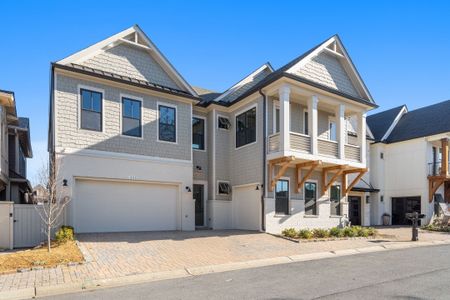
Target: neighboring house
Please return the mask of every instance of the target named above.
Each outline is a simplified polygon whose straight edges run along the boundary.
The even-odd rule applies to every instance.
[[[409,111],[405,105],[372,115],[367,118],[368,124],[374,136],[375,140],[371,147],[371,180],[380,189],[379,196],[372,201],[372,224],[377,225],[382,224],[382,216],[385,212],[391,216],[391,224],[396,225],[408,224],[404,213],[416,211],[426,215],[425,222],[429,222],[436,210],[433,201],[450,203],[450,188],[448,140],[450,136],[450,100],[440,103]]]
[[[39,184],[33,188],[33,198],[34,202],[39,203],[45,202],[49,197],[49,193],[48,189],[41,184]]]
[[[373,137],[366,129],[366,112],[376,105],[338,36],[334,36],[275,71],[268,62],[222,93],[192,87],[186,82],[138,26],[134,26],[94,45],[52,64],[49,145],[50,158],[57,161],[59,178],[67,180],[72,196],[67,215],[67,223],[74,226],[77,232],[98,232],[160,230],[193,230],[198,227],[261,230],[276,233],[287,227],[328,227],[340,225],[346,215],[355,224],[369,225],[370,215],[369,197],[374,198],[377,190],[372,187],[368,173],[369,148],[366,136]]]
[[[29,119],[18,117],[16,109],[16,101],[13,92],[5,91],[0,91],[0,122],[1,126],[0,131],[1,172],[0,179],[1,184],[0,201],[11,201],[17,204],[25,204],[30,203],[30,199],[29,195],[32,190],[30,182],[27,179],[27,163],[26,159],[32,157],[32,150],[30,138],[30,132]]]

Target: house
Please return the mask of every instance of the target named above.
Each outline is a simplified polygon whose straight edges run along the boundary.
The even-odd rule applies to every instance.
[[[49,145],[50,158],[57,163],[58,177],[68,183],[72,199],[67,212],[67,222],[78,232],[99,232],[165,230],[193,230],[197,228],[261,230],[276,233],[288,227],[330,227],[340,225],[348,218],[355,224],[370,224],[370,198],[376,195],[368,173],[369,141],[372,137],[366,126],[366,113],[377,106],[338,36],[333,36],[277,70],[267,62],[222,93],[189,85],[140,28],[136,25],[52,64],[51,79]]]
[[[25,204],[30,202],[29,194],[32,192],[31,184],[27,178],[27,163],[26,159],[32,157],[32,150],[30,136],[30,131],[29,118],[17,117],[16,100],[13,92],[0,90],[0,148],[1,157],[0,170],[0,201],[11,201],[17,204]]]
[[[371,147],[371,180],[379,189],[378,197],[372,199],[371,223],[375,225],[382,224],[382,214],[390,214],[392,225],[401,225],[409,223],[405,218],[405,213],[416,211],[426,215],[424,222],[428,224],[435,212],[434,202],[445,202],[450,203],[450,188],[448,140],[450,136],[450,101],[445,101],[440,103],[409,111],[405,105],[381,112],[368,117],[367,122],[375,139]]]

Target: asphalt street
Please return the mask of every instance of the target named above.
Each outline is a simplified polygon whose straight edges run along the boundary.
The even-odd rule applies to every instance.
[[[354,255],[318,260],[227,272],[127,286],[117,288],[103,289],[96,290],[45,298],[48,299],[209,299],[366,299],[450,299],[450,245],[442,245]]]

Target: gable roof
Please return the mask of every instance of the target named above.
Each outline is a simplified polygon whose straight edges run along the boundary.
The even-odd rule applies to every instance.
[[[375,141],[381,141],[388,131],[394,122],[394,121],[400,113],[406,106],[402,105],[388,110],[371,115],[366,118],[367,124],[374,137]]]
[[[423,137],[450,132],[450,100],[449,100],[428,106],[405,113],[401,118],[385,142],[392,143]]]
[[[73,54],[57,62],[58,65],[69,65],[73,64],[80,65],[82,61],[84,61],[112,48],[122,44],[140,49],[148,52],[151,57],[161,66],[170,78],[191,95],[197,97],[198,95],[194,90],[187,82],[170,63],[167,59],[140,28],[137,24],[99,42]]]
[[[239,96],[231,101],[224,103],[217,103],[225,106],[229,106],[247,97],[273,82],[283,77],[289,78],[312,86],[337,95],[342,96],[360,103],[373,107],[377,107],[373,99],[361,78],[352,61],[344,47],[338,35],[333,35],[333,36],[322,42],[268,75]],[[330,52],[326,48],[334,43],[339,49],[340,53],[335,55],[340,55],[346,62],[348,70],[352,73],[353,80],[359,85],[359,89],[363,91],[362,96],[351,95],[347,93],[304,77],[289,71],[292,68],[298,64],[305,62],[323,51]],[[210,102],[205,105],[211,105],[214,102]]]

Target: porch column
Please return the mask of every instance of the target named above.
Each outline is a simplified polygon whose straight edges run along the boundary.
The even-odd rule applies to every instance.
[[[345,158],[345,105],[341,104],[337,106],[335,114],[336,118],[336,126],[338,146],[338,156],[341,160]]]
[[[358,140],[358,144],[360,147],[360,149],[361,163],[366,164],[366,114],[365,112],[362,112],[358,113],[358,130],[357,134]]]
[[[442,138],[441,140],[442,146],[442,150],[441,175],[445,176],[448,175],[448,171],[449,155],[449,151],[448,138]]]
[[[318,101],[318,96],[314,95],[312,97],[308,99],[308,125],[310,138],[311,148],[311,154],[316,155],[318,154],[318,145],[317,141],[318,133],[318,113],[317,109],[319,100]]]
[[[283,85],[279,90],[280,112],[280,146],[281,151],[285,152],[290,150],[290,85]]]

